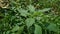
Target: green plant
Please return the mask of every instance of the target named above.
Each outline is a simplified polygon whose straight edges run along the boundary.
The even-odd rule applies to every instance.
[[[55,1],[55,0],[54,1],[52,0],[52,1],[49,0],[46,1],[43,0],[41,1],[42,0],[32,1],[32,0],[26,0],[26,1],[25,0],[9,0],[9,6],[8,9],[5,8],[0,8],[0,10],[1,12],[0,12],[0,34],[59,34],[59,27],[60,27],[60,17],[59,14],[55,14],[55,12],[53,14],[52,11],[54,11],[54,7],[55,7],[57,12],[59,12],[59,10],[58,9],[60,9],[60,8],[57,9],[57,7],[60,7],[60,6],[57,6],[57,7],[56,6],[54,6],[57,2],[60,2],[57,0]],[[35,3],[36,5],[38,4],[41,6],[39,9],[35,8],[35,6],[34,6],[34,2],[37,2]],[[54,5],[51,5],[51,1]],[[59,5],[57,4],[57,5]],[[51,6],[53,6],[51,7]],[[49,3],[50,2],[50,3]],[[52,8],[53,7],[53,8]]]

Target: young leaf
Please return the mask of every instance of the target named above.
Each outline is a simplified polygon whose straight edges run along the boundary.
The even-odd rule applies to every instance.
[[[21,9],[17,10],[19,11],[20,14],[21,12],[21,16],[25,16],[25,17],[29,14],[27,10]]]
[[[35,10],[34,6],[30,5],[29,4],[28,9],[31,11],[29,12],[34,12]]]
[[[51,10],[51,8],[45,8],[43,9],[38,11],[41,12],[45,12]]]
[[[51,10],[51,8],[45,8],[41,11],[47,11]]]

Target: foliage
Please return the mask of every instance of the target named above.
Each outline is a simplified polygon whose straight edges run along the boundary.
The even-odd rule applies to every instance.
[[[4,8],[0,7],[0,34],[59,34],[60,20],[60,11],[59,13],[60,9],[60,4],[59,3],[60,1],[58,0],[41,0],[43,1],[39,0],[11,0],[7,1],[10,2],[8,4],[10,5],[6,8]],[[54,33],[49,33],[49,32],[53,32]]]

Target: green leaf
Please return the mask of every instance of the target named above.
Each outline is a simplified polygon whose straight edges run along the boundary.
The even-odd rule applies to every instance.
[[[34,24],[35,23],[35,19],[33,18],[27,18],[26,21],[25,21],[28,28]]]
[[[21,34],[23,31],[24,30],[24,26],[20,26],[17,32],[15,33],[17,34]]]
[[[11,31],[7,31],[6,34],[9,34],[10,32]]]
[[[51,10],[51,8],[45,8],[43,9],[38,11],[41,12],[45,12]]]
[[[15,25],[17,26],[13,27],[14,28],[10,31],[14,32],[18,30],[19,28],[19,26]]]
[[[21,34],[24,28],[24,25],[22,26],[20,26],[19,31]]]
[[[43,15],[43,13],[41,12],[35,11],[37,12],[35,12],[31,15],[35,16],[39,15]]]
[[[21,12],[21,16],[25,16],[25,17],[29,14],[27,10],[21,9],[17,10],[19,11],[20,14]]]
[[[22,33],[22,32],[24,28],[24,26],[20,26],[20,28],[17,24],[11,31],[13,32],[18,31],[15,33]]]
[[[35,24],[35,29],[34,34],[42,34],[42,28],[39,26]]]
[[[55,25],[57,24],[51,23],[50,24],[47,28],[48,29],[51,31],[57,32],[58,31],[58,27]]]
[[[12,33],[10,34],[14,34],[16,33]]]
[[[51,10],[51,8],[45,8],[41,11],[47,11]]]
[[[35,12],[35,9],[33,5],[29,5],[28,8],[30,11],[31,12]]]

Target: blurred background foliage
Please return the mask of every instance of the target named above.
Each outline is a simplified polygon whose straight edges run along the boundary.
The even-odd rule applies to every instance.
[[[0,34],[60,34],[60,0],[8,0],[8,4],[9,4],[8,7],[4,8],[0,7]],[[2,0],[2,1],[3,1],[4,0]],[[7,0],[6,0],[6,1],[7,1]]]

